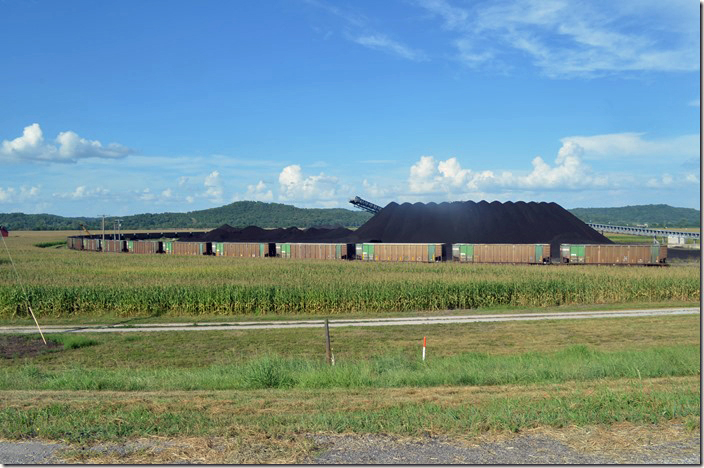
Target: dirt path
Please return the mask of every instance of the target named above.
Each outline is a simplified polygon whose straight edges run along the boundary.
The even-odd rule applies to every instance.
[[[551,313],[525,314],[475,315],[441,316],[398,318],[360,319],[334,319],[329,321],[330,327],[360,327],[439,324],[485,322],[548,320],[607,318],[700,314],[700,307],[653,309]],[[318,328],[324,325],[324,320],[302,320],[298,321],[193,323],[189,324],[177,323],[118,325],[100,325],[42,326],[43,333],[141,332],[167,331],[195,331],[299,328]],[[36,326],[0,326],[0,333],[36,333]]]

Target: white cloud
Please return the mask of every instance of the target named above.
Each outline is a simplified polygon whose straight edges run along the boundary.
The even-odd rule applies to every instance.
[[[139,196],[139,199],[143,201],[148,201],[146,202],[155,201],[158,197],[154,194],[150,192],[152,191],[148,188],[145,188]]]
[[[690,185],[692,184],[699,185],[700,181],[699,176],[694,173],[683,173],[674,175],[667,173],[665,173],[658,177],[652,177],[646,182],[646,186],[650,188],[660,189],[665,188],[672,188],[676,189],[680,188],[684,185]]]
[[[172,197],[173,196],[173,192],[172,189],[169,188],[164,190],[161,193],[161,197],[165,199],[168,199]]]
[[[212,172],[205,178],[204,185],[206,189],[204,196],[210,199],[211,202],[216,203],[223,203],[223,193],[224,193],[221,180],[220,174],[217,170]]]
[[[583,2],[579,3],[557,0],[495,1],[483,3],[472,3],[466,7],[455,6],[444,0],[418,0],[417,3],[442,21],[443,28],[456,35],[451,41],[457,49],[457,59],[471,66],[488,63],[496,67],[499,60],[510,66],[517,54],[525,56],[548,76],[557,77],[635,71],[698,71],[698,48],[691,46],[699,37],[698,10],[693,2],[647,2],[623,1],[608,3]]]
[[[386,197],[391,194],[402,191],[402,187],[395,187],[394,184],[388,183],[384,184],[383,186],[379,186],[378,184],[370,182],[365,178],[362,183],[362,186],[364,194],[377,198],[382,197]]]
[[[14,203],[30,201],[37,198],[40,193],[40,186],[33,186],[29,187],[25,186],[21,186],[18,191],[15,187],[8,187],[6,188],[0,187],[0,203]]]
[[[450,195],[458,195],[471,192],[475,193],[493,189],[521,190],[530,189],[569,189],[603,187],[610,184],[608,177],[601,175],[593,175],[590,168],[582,162],[583,149],[574,142],[566,142],[560,149],[552,167],[539,156],[531,160],[532,170],[526,174],[504,171],[498,174],[490,170],[476,172],[462,167],[455,157],[436,162],[433,156],[422,156],[418,162],[411,166],[407,187],[412,194],[423,194],[444,192]]]
[[[255,185],[247,185],[246,199],[250,200],[268,202],[272,201],[274,197],[272,190],[268,189],[265,183],[261,180]]]
[[[419,50],[414,50],[403,44],[397,41],[395,41],[382,34],[370,34],[353,38],[354,42],[369,48],[381,51],[406,59],[414,61],[423,61],[427,59],[425,54]]]
[[[584,151],[584,158],[593,160],[602,159],[655,157],[664,157],[671,158],[675,156],[687,157],[699,154],[699,135],[695,134],[678,136],[673,138],[654,140],[647,140],[643,138],[644,133],[615,133],[590,136],[571,136],[560,139],[563,144],[571,142],[580,146]]]
[[[79,159],[92,158],[112,159],[125,157],[134,151],[115,142],[104,146],[98,140],[89,140],[82,138],[72,131],[61,132],[55,139],[55,144],[45,143],[42,130],[38,123],[34,123],[24,128],[23,135],[12,140],[3,140],[0,150],[0,160],[11,162],[31,161],[40,162],[57,162],[70,163],[75,162]]]
[[[694,107],[700,107],[700,99],[694,99],[689,102],[688,105]]]
[[[102,197],[108,195],[110,192],[107,188],[99,187],[89,188],[83,185],[75,187],[77,188],[72,192],[61,192],[53,193],[53,196],[58,198],[76,200],[89,199]]]
[[[328,201],[338,196],[339,180],[335,177],[327,176],[323,173],[317,176],[303,176],[300,165],[291,165],[284,168],[278,177],[279,185],[279,199],[283,201],[306,200],[315,200]]]

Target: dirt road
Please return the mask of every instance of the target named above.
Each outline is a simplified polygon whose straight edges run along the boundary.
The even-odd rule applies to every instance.
[[[329,320],[329,327],[359,327],[444,324],[515,321],[550,320],[562,320],[633,317],[700,314],[700,307],[651,309],[607,311],[514,314],[438,316],[394,318],[336,319]],[[317,328],[324,325],[324,320],[300,320],[294,321],[191,323],[136,324],[51,326],[42,326],[43,333],[84,333],[109,332],[199,331],[298,328]],[[0,333],[36,333],[36,326],[0,326]]]

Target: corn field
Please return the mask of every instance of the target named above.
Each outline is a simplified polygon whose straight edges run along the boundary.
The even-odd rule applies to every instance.
[[[540,307],[570,304],[601,304],[663,302],[667,301],[698,302],[700,297],[699,266],[663,268],[589,266],[493,265],[439,263],[435,264],[406,264],[274,259],[247,259],[220,257],[185,257],[161,255],[135,255],[72,251],[65,248],[39,248],[34,245],[51,234],[60,239],[60,233],[28,233],[6,239],[33,310],[39,317],[98,316],[105,315],[132,317],[163,315],[184,316],[224,315],[329,315],[353,312],[381,312],[486,308],[503,306]],[[4,249],[0,258],[0,319],[27,317],[23,290]]]

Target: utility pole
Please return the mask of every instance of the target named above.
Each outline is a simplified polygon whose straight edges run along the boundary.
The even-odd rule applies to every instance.
[[[105,250],[106,252],[105,247],[105,214],[101,215],[102,217],[102,237],[101,250],[104,254]]]

